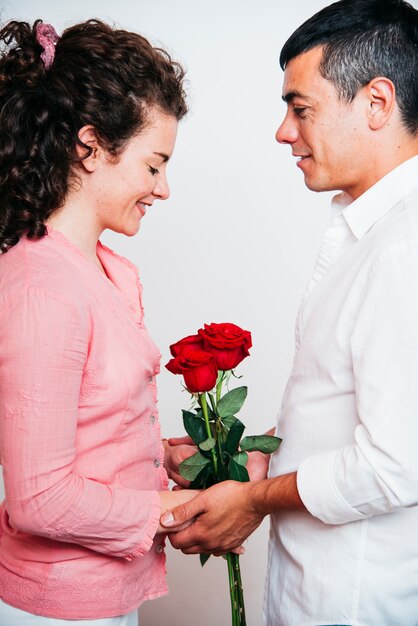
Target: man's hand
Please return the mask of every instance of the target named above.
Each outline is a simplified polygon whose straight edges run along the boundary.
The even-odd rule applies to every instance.
[[[178,468],[181,462],[196,453],[197,448],[189,436],[185,436],[180,438],[171,438],[167,440],[163,440],[164,452],[164,466],[168,474],[169,478],[173,480],[176,484],[186,488],[190,485],[190,482],[182,477],[179,473]]]
[[[296,471],[273,478],[245,483],[229,481],[219,483],[202,492],[195,498],[173,509],[161,517],[160,524],[170,533],[170,540],[173,546],[188,554],[201,553],[213,553],[217,555],[228,552],[240,546],[245,540],[259,525],[265,515],[273,513],[278,514],[283,511],[295,511],[306,510],[297,490],[297,478]],[[174,532],[178,526],[193,518],[197,518],[187,529]]]
[[[217,555],[229,552],[241,545],[246,538],[258,527],[264,517],[264,513],[257,511],[253,505],[251,495],[252,483],[241,483],[233,481],[226,481],[213,486],[201,493],[192,500],[177,507],[161,518],[161,524],[170,533],[169,538],[173,547],[181,549],[185,554],[206,553],[213,553]],[[174,533],[177,526],[196,517],[196,521],[187,528]]]

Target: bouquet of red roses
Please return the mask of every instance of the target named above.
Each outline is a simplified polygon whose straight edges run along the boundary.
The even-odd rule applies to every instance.
[[[195,409],[183,410],[183,423],[188,434],[198,447],[198,451],[180,464],[179,470],[182,476],[191,482],[190,487],[196,489],[205,488],[225,480],[248,481],[249,477],[246,467],[248,452],[257,451],[268,454],[274,452],[281,442],[279,438],[267,435],[249,436],[242,438],[245,426],[236,416],[243,405],[247,395],[247,387],[242,386],[229,390],[223,395],[223,387],[228,384],[234,369],[241,361],[249,355],[249,349],[252,345],[251,333],[231,323],[211,323],[198,330],[197,334],[185,337],[169,347],[173,357],[165,366],[171,373],[183,375],[185,386],[195,399]],[[238,555],[230,552],[227,556],[232,616],[232,626],[246,626],[244,601]],[[202,566],[211,555],[200,555]]]

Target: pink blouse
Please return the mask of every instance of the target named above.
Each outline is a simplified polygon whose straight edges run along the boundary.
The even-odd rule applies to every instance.
[[[47,236],[35,242],[24,238],[0,258],[0,439],[6,498],[0,509],[0,597],[9,604],[32,613],[61,619],[92,619],[126,614],[146,600],[166,593],[165,562],[162,536],[155,537],[160,513],[159,491],[168,489],[157,411],[155,377],[159,369],[160,354],[144,328],[140,281],[135,266],[98,242],[97,252],[107,277],[59,232],[49,229]]]

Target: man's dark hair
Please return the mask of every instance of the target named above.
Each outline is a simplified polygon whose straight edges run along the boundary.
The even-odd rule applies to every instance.
[[[350,102],[354,99],[359,90],[376,77],[383,76],[391,80],[395,85],[397,101],[404,125],[414,135],[418,130],[418,11],[404,0],[341,0],[324,8],[301,25],[288,39],[282,49],[280,57],[280,64],[283,70],[291,59],[317,46],[324,46],[320,70],[322,76],[334,84],[340,99]]]

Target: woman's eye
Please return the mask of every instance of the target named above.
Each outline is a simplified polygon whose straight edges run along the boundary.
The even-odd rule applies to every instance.
[[[149,166],[149,170],[150,172],[153,176],[159,173],[159,170],[155,168],[154,168],[151,166]]]

